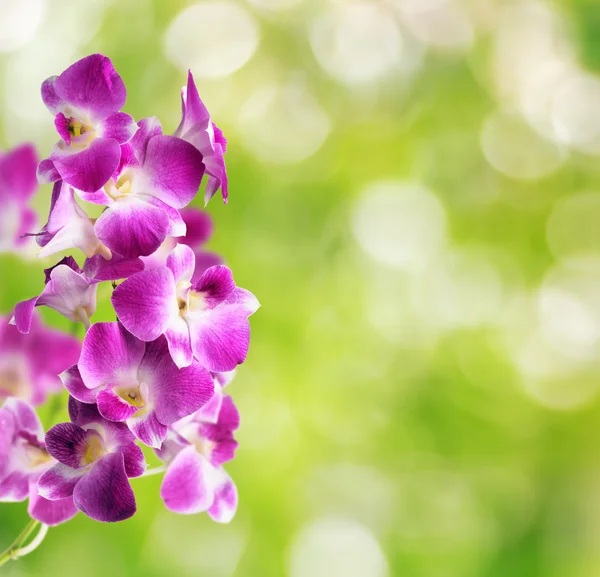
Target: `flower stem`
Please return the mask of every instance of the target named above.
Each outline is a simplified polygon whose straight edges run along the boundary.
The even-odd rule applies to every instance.
[[[45,537],[48,530],[48,526],[32,519],[11,545],[2,553],[0,553],[0,567],[10,560],[15,560],[30,553],[38,547]],[[40,528],[36,536],[26,547],[25,544],[32,534],[38,527]]]
[[[141,476],[144,477],[150,476],[162,473],[165,471],[166,467],[164,466],[158,466],[160,467],[151,468],[146,470]]]

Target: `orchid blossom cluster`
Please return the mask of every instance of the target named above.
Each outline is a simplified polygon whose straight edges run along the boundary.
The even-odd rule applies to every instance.
[[[136,513],[136,502],[130,479],[148,474],[142,446],[151,448],[164,465],[152,471],[164,472],[160,494],[168,510],[186,514],[206,512],[217,522],[230,522],[237,507],[237,489],[223,466],[234,457],[239,416],[231,397],[223,391],[247,356],[250,337],[249,317],[260,306],[253,294],[236,286],[231,272],[217,255],[202,250],[212,231],[210,216],[189,206],[205,180],[205,204],[219,190],[227,203],[228,185],[224,156],[227,143],[200,99],[191,72],[182,93],[182,120],[173,135],[165,135],[157,117],[136,120],[121,110],[126,100],[125,84],[107,57],[97,54],[82,59],[42,84],[41,97],[53,117],[59,139],[48,157],[37,164],[37,181],[53,185],[48,221],[35,236],[41,258],[77,248],[86,257],[81,267],[73,256],[66,256],[45,271],[45,285],[40,294],[17,304],[9,325],[7,317],[0,322],[0,445],[0,501],[28,501],[30,517],[50,527],[69,519],[79,511],[101,522],[123,521]],[[15,250],[36,221],[26,202],[36,189],[34,149],[25,145],[0,158],[0,214],[11,209],[11,227],[1,227],[0,240]],[[45,433],[33,407],[44,402],[48,394],[64,389],[69,392],[68,409],[70,422],[59,423]],[[84,342],[43,327],[35,309],[43,305],[86,327]],[[111,300],[116,316],[113,322],[93,322],[99,284],[112,283]],[[100,205],[98,217],[90,217],[83,206]]]

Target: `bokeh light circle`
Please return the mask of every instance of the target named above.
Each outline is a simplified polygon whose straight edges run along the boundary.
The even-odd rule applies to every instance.
[[[524,122],[520,116],[512,112],[500,110],[494,113],[484,122],[481,132],[481,146],[486,159],[496,170],[514,179],[532,180],[541,178],[551,173],[559,167],[564,158],[564,153],[559,146],[545,139]]]
[[[397,26],[390,14],[381,4],[368,2],[348,2],[320,15],[310,29],[310,40],[313,52],[317,60],[326,72],[343,83],[352,85],[369,83],[378,80],[391,72],[401,56],[403,45],[403,39]]]
[[[351,519],[340,517],[322,517],[304,526],[294,540],[289,555],[289,577],[386,577],[388,573],[387,560],[378,542],[372,533],[361,524]]]
[[[266,85],[252,93],[241,109],[239,119],[239,129],[246,147],[260,160],[269,164],[286,164],[300,162],[313,155],[325,142],[331,127],[329,118],[318,102],[301,83],[294,82],[281,86],[275,84]]]
[[[169,25],[165,35],[165,51],[168,58],[174,65],[183,70],[190,68],[198,78],[221,78],[230,75],[246,64],[258,47],[260,35],[258,24],[251,14],[235,2],[229,0],[217,1],[213,0],[192,5],[180,12]]]
[[[26,45],[34,36],[44,16],[46,5],[46,0],[0,0],[0,53],[14,51]]]
[[[357,241],[363,250],[375,260],[393,267],[413,271],[422,270],[440,251],[446,243],[446,216],[444,207],[438,198],[424,186],[418,183],[390,181],[380,181],[367,186],[354,206],[352,221],[352,230]]]

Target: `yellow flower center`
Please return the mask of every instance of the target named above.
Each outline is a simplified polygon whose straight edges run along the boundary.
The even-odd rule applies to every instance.
[[[82,459],[82,464],[87,465],[91,464],[105,454],[105,452],[101,438],[99,435],[91,435],[88,440],[87,449]]]
[[[114,391],[118,396],[129,404],[136,407],[140,408],[145,406],[145,400],[141,392],[139,383],[135,387],[119,387],[114,389]]]

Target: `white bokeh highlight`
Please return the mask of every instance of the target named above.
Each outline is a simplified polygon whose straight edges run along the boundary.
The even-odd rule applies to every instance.
[[[182,71],[191,68],[197,78],[213,79],[226,77],[235,72],[248,62],[255,52],[259,44],[260,34],[258,23],[254,17],[240,5],[230,0],[217,1],[213,0],[189,6],[177,15],[169,25],[164,38],[164,45],[167,58]]]
[[[255,91],[241,107],[238,126],[244,145],[261,161],[268,164],[290,164],[304,161],[320,149],[330,132],[331,124],[328,116],[318,102],[307,90],[302,81],[292,81],[284,85],[268,84]]]
[[[348,2],[335,7],[318,16],[310,30],[310,41],[313,52],[318,62],[325,71],[340,82],[350,85],[371,83],[389,74],[394,68],[402,55],[404,42],[399,29],[388,10],[381,4],[373,2]]]
[[[452,250],[444,254],[423,272],[412,280],[410,291],[411,308],[418,314],[422,322],[439,331],[447,331],[496,324],[503,304],[503,283],[501,275],[484,251],[479,252],[466,250]]]
[[[387,560],[375,536],[363,525],[351,519],[342,517],[322,517],[304,526],[295,538],[289,553],[289,577],[387,577],[388,573]]]
[[[14,51],[26,45],[35,35],[43,19],[47,6],[46,0],[0,0],[0,53]]]
[[[378,262],[400,269],[416,272],[423,269],[446,246],[446,215],[444,207],[438,198],[424,186],[415,182],[389,181],[380,181],[367,186],[356,201],[352,216],[352,230],[359,245],[368,255]]]
[[[513,179],[532,180],[538,179],[550,174],[560,166],[565,156],[564,151],[556,144],[545,139],[524,122],[520,116],[510,111],[499,110],[488,117],[483,124],[480,137],[482,150],[486,159],[494,169]]]
[[[468,14],[456,0],[395,0],[403,22],[413,35],[427,45],[437,49],[456,52],[468,51],[472,45],[475,37],[475,32]]]
[[[584,152],[600,153],[600,78],[585,74],[575,74],[564,82],[557,91],[553,104],[553,121],[556,134],[560,141]]]

